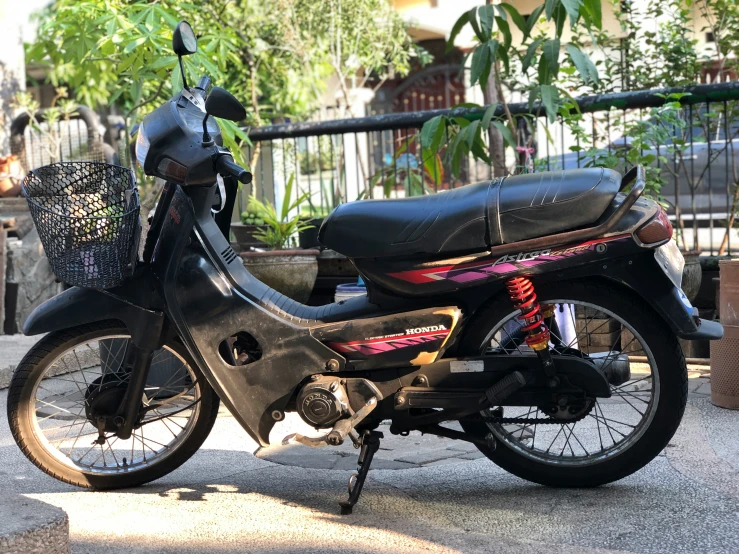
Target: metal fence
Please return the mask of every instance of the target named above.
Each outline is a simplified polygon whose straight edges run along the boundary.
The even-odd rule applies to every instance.
[[[638,160],[650,165],[651,194],[664,204],[677,227],[680,246],[687,250],[699,250],[705,254],[727,254],[739,251],[739,235],[734,227],[734,216],[739,205],[739,180],[737,158],[739,151],[739,82],[578,97],[574,117],[549,122],[537,104],[531,110],[524,102],[508,105],[517,122],[518,142],[534,150],[534,171],[576,168],[603,164],[625,171]],[[396,197],[433,193],[493,177],[492,166],[469,158],[463,160],[458,177],[454,177],[443,150],[437,157],[421,147],[419,133],[425,121],[450,110],[428,110],[331,121],[283,124],[252,129],[248,132],[253,145],[245,153],[254,160],[254,193],[281,206],[287,181],[292,174],[297,184],[293,194],[308,194],[300,210],[305,215],[321,218],[340,203],[365,198]],[[522,171],[519,154],[507,149],[506,168],[510,173]],[[482,118],[481,110],[460,109],[458,113],[469,118]],[[242,195],[239,205],[244,206],[247,200]],[[504,114],[499,106],[496,116]]]
[[[102,161],[115,162],[109,149],[102,139],[99,119],[96,113],[84,106],[78,106],[75,112],[68,120],[62,119],[51,125],[45,121],[45,109],[36,114],[39,127],[34,126],[28,113],[22,113],[11,122],[11,152],[18,156],[25,171],[58,161]]]

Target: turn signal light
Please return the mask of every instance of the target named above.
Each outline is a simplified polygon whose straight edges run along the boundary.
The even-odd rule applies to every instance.
[[[646,224],[636,231],[635,235],[644,246],[657,246],[663,244],[673,237],[673,228],[664,209],[660,208],[658,214]]]

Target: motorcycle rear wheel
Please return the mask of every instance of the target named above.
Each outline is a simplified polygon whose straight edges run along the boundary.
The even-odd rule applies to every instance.
[[[72,485],[100,490],[133,487],[155,480],[175,470],[196,452],[210,433],[218,412],[220,400],[181,343],[172,340],[154,353],[142,401],[149,407],[130,439],[123,441],[106,429],[104,444],[95,444],[99,431],[89,419],[95,410],[115,409],[127,385],[127,375],[119,371],[129,333],[120,323],[111,321],[80,326],[46,335],[27,353],[13,375],[8,392],[8,418],[14,439],[28,459],[48,475]]]
[[[611,385],[612,398],[598,400],[585,409],[579,408],[552,414],[540,407],[503,407],[503,418],[559,419],[558,423],[522,423],[508,424],[491,422],[492,411],[483,412],[480,416],[459,421],[466,432],[482,438],[492,432],[496,440],[496,448],[478,447],[494,464],[521,478],[551,487],[594,487],[621,479],[641,469],[664,449],[678,428],[686,405],[688,388],[686,363],[679,342],[662,318],[644,302],[626,291],[601,282],[570,282],[548,284],[535,287],[540,303],[555,304],[559,312],[571,315],[576,337],[569,342],[562,340],[561,354],[592,355],[599,351],[601,356],[628,356],[631,375],[628,381],[617,386]],[[471,324],[462,344],[463,355],[515,355],[527,347],[514,339],[518,313],[506,298],[498,298],[482,311]],[[594,328],[601,336],[593,338]]]

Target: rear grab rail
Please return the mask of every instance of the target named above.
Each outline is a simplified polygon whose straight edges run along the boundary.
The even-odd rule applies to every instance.
[[[622,179],[619,192],[623,191],[634,181],[633,187],[621,204],[605,221],[596,226],[543,237],[539,237],[513,243],[505,244],[489,248],[492,255],[508,253],[512,251],[524,251],[555,247],[575,242],[586,241],[603,235],[611,231],[628,212],[642,194],[646,185],[645,170],[644,165],[637,165],[628,171]]]

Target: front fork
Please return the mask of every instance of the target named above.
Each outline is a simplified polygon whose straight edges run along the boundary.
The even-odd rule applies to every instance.
[[[98,428],[97,444],[104,445],[107,440],[106,433],[112,432],[119,438],[123,440],[129,439],[138,423],[142,413],[141,407],[144,402],[145,387],[154,350],[137,347],[131,339],[127,346],[120,367],[114,372],[127,380],[126,390],[115,412],[107,414],[95,414],[90,421]]]
[[[117,428],[117,436],[124,441],[130,438],[133,430],[139,419],[147,379],[154,351],[152,350],[139,348],[130,341],[126,353],[124,364],[124,372],[130,375],[127,389],[116,414],[114,421]]]
[[[556,373],[556,369],[548,346],[550,338],[550,332],[547,320],[551,321],[554,314],[554,306],[549,304],[542,305],[538,302],[533,284],[527,277],[513,277],[506,282],[508,293],[515,308],[521,311],[519,318],[523,323],[522,332],[526,334],[525,341],[530,348],[535,351],[541,362],[543,371],[547,379],[548,386],[552,388],[558,386],[559,382]]]

